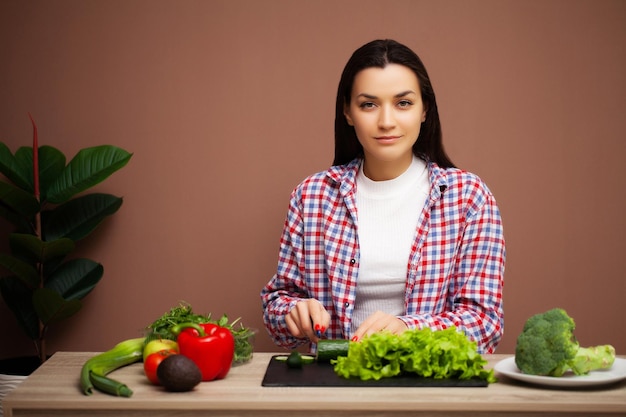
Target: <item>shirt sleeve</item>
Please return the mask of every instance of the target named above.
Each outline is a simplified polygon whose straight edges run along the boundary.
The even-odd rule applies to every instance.
[[[292,349],[300,345],[308,343],[308,339],[299,339],[292,336],[287,328],[285,317],[299,300],[309,297],[302,290],[305,286],[302,273],[303,257],[303,223],[297,190],[292,193],[280,241],[277,271],[261,292],[264,323],[269,334],[276,344],[287,349]]]

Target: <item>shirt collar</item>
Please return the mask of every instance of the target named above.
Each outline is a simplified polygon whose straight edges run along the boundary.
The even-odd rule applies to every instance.
[[[356,158],[346,164],[331,166],[327,172],[327,176],[333,181],[339,184],[343,191],[353,190],[356,184],[356,178],[359,169],[362,163],[362,158]],[[433,186],[431,192],[431,197],[438,198],[449,186],[448,181],[447,170],[438,166],[437,164],[431,161],[426,161],[429,172],[429,181]]]

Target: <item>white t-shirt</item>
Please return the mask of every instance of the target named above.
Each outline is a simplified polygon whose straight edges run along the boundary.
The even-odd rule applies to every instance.
[[[360,262],[356,292],[356,300],[352,320],[353,332],[370,315],[378,310],[397,316],[404,314],[404,302],[408,260],[415,236],[418,219],[429,193],[429,182],[427,166],[425,162],[414,156],[411,164],[405,172],[396,178],[384,181],[373,181],[364,175],[362,165],[356,180],[357,188],[356,195],[358,236],[360,249]]]

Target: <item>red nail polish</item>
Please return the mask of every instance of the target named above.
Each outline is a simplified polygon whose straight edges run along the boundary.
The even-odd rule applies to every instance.
[[[358,338],[357,336],[353,336],[351,340],[351,341],[355,342],[359,339]]]
[[[327,330],[326,329],[325,327],[321,327],[320,331],[323,333]]]
[[[314,328],[316,331],[320,331],[321,330],[321,326],[319,324],[315,324]]]

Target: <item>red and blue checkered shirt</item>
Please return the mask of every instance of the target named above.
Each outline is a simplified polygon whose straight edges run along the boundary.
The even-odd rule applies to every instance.
[[[411,328],[443,329],[454,326],[476,342],[480,353],[494,353],[503,333],[503,303],[502,298],[505,257],[505,246],[501,217],[493,195],[487,187],[476,175],[455,168],[443,169],[430,161],[429,168],[430,193],[419,219],[407,267],[405,294],[405,315],[399,317]],[[298,301],[304,298],[314,298],[320,301],[331,315],[331,324],[324,337],[332,339],[350,338],[351,320],[358,282],[359,262],[358,219],[355,201],[357,173],[362,160],[356,159],[345,165],[335,166],[307,178],[293,190],[280,243],[277,272],[261,292],[266,328],[277,345],[291,349],[309,341],[293,337],[287,329],[285,317]]]

